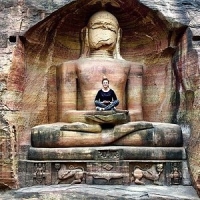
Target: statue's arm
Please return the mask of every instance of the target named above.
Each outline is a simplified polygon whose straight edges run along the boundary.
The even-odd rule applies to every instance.
[[[72,110],[76,110],[77,108],[77,81],[76,68],[76,64],[74,61],[70,61],[64,63],[57,68],[57,83],[58,95],[57,99],[58,109],[58,121],[65,121],[65,115],[67,111]]]
[[[142,105],[142,82],[143,66],[138,64],[132,64],[131,67],[128,80],[127,91],[128,89],[127,98],[127,106],[129,111],[130,117],[130,121],[138,121],[143,120]]]

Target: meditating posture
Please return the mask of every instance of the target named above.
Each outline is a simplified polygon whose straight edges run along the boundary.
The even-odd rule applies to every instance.
[[[109,80],[107,78],[103,78],[102,81],[103,88],[100,90],[98,92],[95,98],[95,102],[96,110],[104,111],[105,110],[113,110],[117,109],[115,107],[119,104],[119,100],[117,100],[117,97],[115,93],[112,89],[109,88]]]
[[[32,129],[32,145],[36,147],[61,147],[94,146],[116,145],[131,146],[182,146],[182,136],[180,127],[178,125],[165,123],[152,123],[143,121],[142,104],[142,80],[143,68],[141,64],[131,62],[123,59],[120,54],[120,47],[121,31],[116,17],[106,11],[101,11],[94,14],[90,19],[86,27],[81,30],[82,42],[82,50],[80,58],[77,60],[67,61],[57,68],[58,92],[58,121],[63,123],[57,123],[37,126]],[[100,91],[97,95],[96,100],[109,100],[101,104],[96,101],[93,103],[97,92],[101,86],[101,78],[105,76],[109,78],[116,95],[112,94],[112,99],[104,99],[100,97],[103,95]],[[112,90],[108,88],[108,80],[103,80],[103,90],[104,94],[109,91],[109,94]],[[96,111],[96,106],[103,108],[106,111]],[[118,105],[119,113],[111,109]]]
[[[129,110],[130,121],[138,121],[143,119],[142,112],[142,78],[143,68],[141,64],[124,60],[120,54],[120,47],[121,31],[117,19],[110,13],[105,11],[101,11],[94,14],[89,20],[88,25],[81,30],[82,46],[81,57],[77,60],[72,60],[64,63],[57,68],[58,86],[58,121],[67,122],[78,122],[81,117],[82,122],[87,123],[84,116],[86,112],[96,109],[92,101],[94,100],[97,92],[101,86],[102,77],[107,77],[112,84],[112,88],[115,92],[120,103],[118,108],[124,110]]]

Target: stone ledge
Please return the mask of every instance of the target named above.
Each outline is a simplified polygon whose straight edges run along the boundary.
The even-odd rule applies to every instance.
[[[72,200],[93,199],[103,200],[104,199],[110,200],[119,199],[127,199],[138,200],[142,199],[149,200],[155,200],[159,199],[168,200],[198,200],[199,198],[196,193],[196,192],[192,186],[132,186],[124,186],[116,185],[118,186],[108,185],[87,185],[81,184],[83,185],[76,185],[62,184],[60,185],[55,185],[47,186],[43,185],[23,188],[10,192],[5,193],[1,196],[3,200],[10,199],[40,199],[38,200],[47,199],[68,199]]]
[[[120,146],[115,146],[109,147],[88,147],[66,148],[38,148],[30,147],[28,155],[28,159],[31,160],[95,160],[98,156],[98,152],[103,152],[107,151],[108,153],[117,152],[118,150],[119,158],[118,160],[174,160],[184,160],[187,158],[186,155],[185,148],[181,147],[134,147],[126,146],[128,147]],[[98,158],[98,159],[103,160],[103,159]]]

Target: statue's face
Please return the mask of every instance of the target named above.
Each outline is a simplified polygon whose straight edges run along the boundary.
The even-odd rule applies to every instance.
[[[113,50],[116,44],[117,38],[117,34],[119,27],[118,28],[118,23],[115,17],[109,13],[107,12],[101,12],[98,14],[93,16],[90,20],[88,24],[88,28],[89,28],[88,32],[88,36],[90,49],[100,49]]]
[[[163,170],[163,164],[161,163],[159,164],[157,164],[156,167],[156,171],[158,172],[162,172]]]

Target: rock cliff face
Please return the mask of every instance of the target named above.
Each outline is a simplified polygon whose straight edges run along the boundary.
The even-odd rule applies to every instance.
[[[55,66],[67,60],[77,59],[80,54],[80,31],[86,24],[89,17],[103,6],[110,12],[116,16],[123,31],[121,47],[121,54],[127,60],[139,62],[144,65],[143,100],[143,106],[144,120],[150,121],[179,123],[182,127],[185,138],[185,144],[188,148],[188,159],[194,183],[198,189],[198,171],[200,164],[200,138],[199,134],[200,126],[200,74],[200,3],[196,0],[182,0],[178,1],[170,0],[136,0],[132,1],[110,0],[101,1],[97,0],[40,0],[36,1],[24,0],[0,1],[0,56],[1,60],[0,71],[0,123],[1,159],[0,178],[3,185],[13,188],[17,186],[17,178],[16,163],[19,158],[23,158],[26,148],[30,143],[30,128],[39,124],[57,122],[56,90],[55,85]]]

